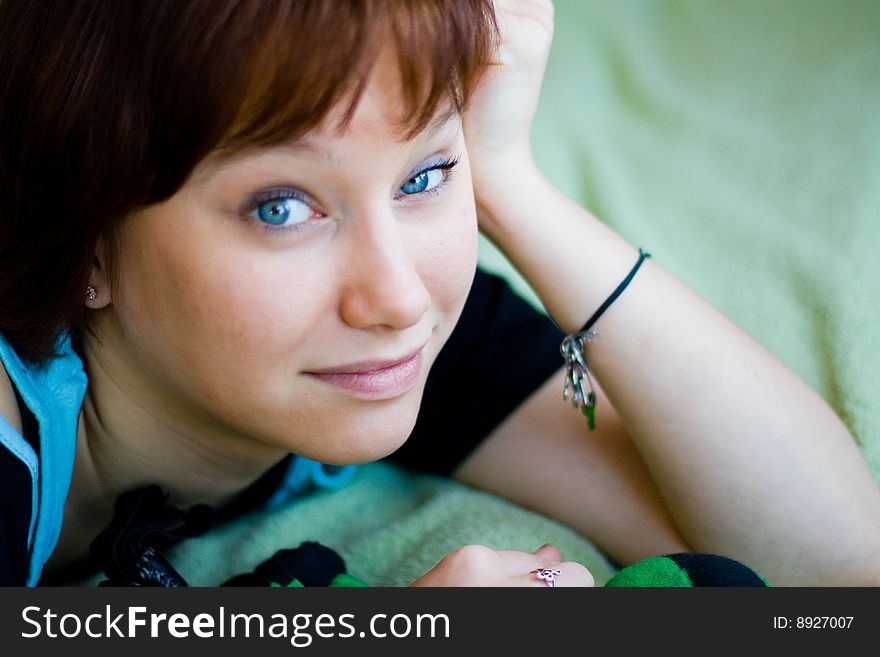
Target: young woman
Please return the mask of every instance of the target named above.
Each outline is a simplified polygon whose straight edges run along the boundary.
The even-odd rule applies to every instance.
[[[0,582],[35,585],[87,557],[91,541],[109,523],[118,495],[148,484],[161,485],[176,506],[232,506],[290,454],[330,464],[357,464],[385,457],[454,476],[563,521],[589,537],[621,564],[664,552],[695,550],[739,558],[776,584],[880,584],[880,494],[843,423],[805,383],[670,275],[554,188],[532,162],[528,137],[552,36],[552,4],[544,1],[498,1],[479,0],[374,2],[364,0],[144,2],[0,2],[0,252],[0,351],[7,375],[0,378],[0,474]],[[536,569],[557,568],[559,586],[591,585],[591,574],[549,545],[531,554],[464,545],[415,584],[545,586]],[[568,374],[558,351],[564,334],[576,334],[626,278],[628,284],[571,353],[575,380],[588,364],[595,393],[595,428],[559,399]],[[497,280],[476,271],[477,227],[506,253],[534,287],[559,329],[518,300]],[[749,394],[749,421],[742,421],[744,390]]]

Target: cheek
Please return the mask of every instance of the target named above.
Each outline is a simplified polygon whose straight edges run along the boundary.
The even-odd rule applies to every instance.
[[[240,382],[258,371],[269,372],[271,367],[285,366],[310,330],[309,323],[323,303],[314,293],[321,288],[310,284],[304,272],[292,271],[290,261],[279,254],[262,254],[258,257],[209,239],[197,240],[191,234],[182,239],[164,236],[153,241],[149,258],[133,257],[123,290],[123,311],[127,330],[136,346],[167,363],[170,359],[194,375],[214,381],[227,380]]]
[[[429,290],[436,305],[447,314],[452,314],[456,319],[464,304],[472,282],[477,262],[477,238],[478,234],[475,208],[472,199],[463,199],[442,219],[442,223],[427,235],[419,245],[419,269],[422,281]]]

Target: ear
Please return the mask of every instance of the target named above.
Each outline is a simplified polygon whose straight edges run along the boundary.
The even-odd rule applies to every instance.
[[[110,284],[110,276],[106,265],[107,261],[106,242],[101,237],[96,246],[87,289],[83,291],[84,299],[84,304],[87,308],[95,310],[104,308],[112,303]]]

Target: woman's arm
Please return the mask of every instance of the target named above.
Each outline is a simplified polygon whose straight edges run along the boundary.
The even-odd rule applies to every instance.
[[[595,325],[601,337],[587,346],[589,368],[601,384],[653,480],[682,538],[696,551],[723,553],[741,560],[779,584],[880,584],[880,492],[846,427],[823,400],[789,369],[656,263],[648,259],[623,294]],[[546,30],[550,2],[524,1],[500,3],[503,36],[500,66],[485,80],[467,122],[481,229],[496,243],[533,286],[550,314],[565,332],[576,332],[636,263],[637,250],[550,184],[532,163],[522,116],[487,119],[502,105],[534,108],[533,98],[521,103],[513,98],[527,88],[536,93],[535,69],[545,62],[552,29]],[[549,472],[542,495],[551,496],[554,484]],[[493,139],[493,125],[506,132],[509,140]],[[559,401],[557,413],[577,413]],[[589,464],[585,464],[583,477],[590,476]],[[603,512],[614,514],[613,504]]]

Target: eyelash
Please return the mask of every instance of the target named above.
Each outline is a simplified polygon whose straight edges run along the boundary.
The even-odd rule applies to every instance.
[[[454,174],[454,168],[459,164],[459,157],[455,156],[424,168],[411,175],[407,180],[415,178],[434,170],[442,170],[445,174],[442,181],[432,188],[415,194],[407,195],[395,195],[395,198],[416,197],[428,194],[435,196],[439,196],[443,189],[448,185]],[[295,199],[311,207],[315,204],[310,196],[303,192],[294,188],[278,188],[265,191],[255,196],[248,205],[250,209],[244,214],[249,215],[262,204],[272,201],[286,199]],[[275,226],[257,221],[266,233],[275,235],[300,231],[308,224],[313,222],[308,221],[288,226]]]
[[[447,185],[454,175],[454,169],[459,162],[459,157],[452,157],[427,167],[413,174],[408,180],[416,178],[424,174],[434,170],[441,170],[445,172],[443,179],[437,186],[431,189],[411,195],[396,196],[396,198],[418,196],[428,194],[438,196]]]
[[[315,205],[314,201],[309,195],[295,188],[277,188],[265,191],[256,195],[248,205],[249,209],[245,212],[245,216],[249,216],[263,204],[273,201],[289,199],[293,199],[301,202],[311,208]],[[302,229],[305,225],[312,222],[306,221],[299,224],[295,224],[288,226],[273,226],[255,219],[255,223],[260,224],[263,229],[266,233],[275,235],[297,231]]]

